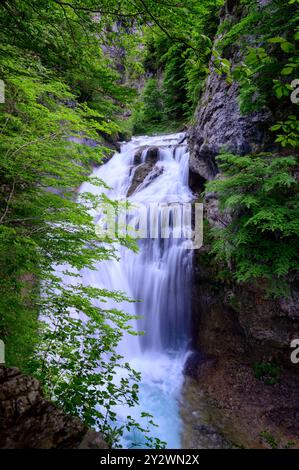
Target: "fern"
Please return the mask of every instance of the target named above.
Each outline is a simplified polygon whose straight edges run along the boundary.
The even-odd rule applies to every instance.
[[[279,157],[268,153],[243,157],[229,154],[220,155],[218,159],[220,168],[223,172],[223,177],[208,183],[206,191],[217,191],[221,210],[229,210],[231,217],[230,225],[222,229],[213,229],[212,251],[218,260],[224,261],[231,267],[233,275],[238,282],[258,281],[262,279],[267,280],[269,288],[280,293],[285,278],[299,269],[299,223],[298,180],[297,176],[298,164],[296,157]]]

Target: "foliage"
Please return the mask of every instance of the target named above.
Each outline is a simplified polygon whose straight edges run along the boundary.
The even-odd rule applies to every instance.
[[[159,16],[159,23],[163,25],[163,30],[157,25],[151,25],[145,29],[144,35],[145,39],[144,68],[149,77],[150,86],[146,85],[144,91],[140,97],[134,117],[134,133],[142,129],[180,128],[190,119],[199,99],[206,75],[209,71],[207,66],[211,53],[212,39],[216,31],[218,20],[217,16],[219,7],[224,1],[205,0],[199,3],[194,1],[183,3],[171,17],[168,10]],[[159,119],[153,118],[145,102],[148,98],[153,78],[155,79],[159,90],[161,106]],[[167,34],[163,31],[167,28]],[[157,90],[153,90],[154,96]]]
[[[1,3],[0,14],[1,19],[0,74],[5,83],[5,103],[1,104],[0,177],[0,336],[6,342],[7,364],[19,367],[38,376],[50,397],[71,413],[80,416],[90,425],[100,428],[111,445],[120,445],[119,439],[126,428],[138,427],[146,437],[153,422],[149,416],[144,416],[148,423],[142,427],[129,417],[122,425],[115,424],[114,403],[132,406],[139,400],[137,395],[139,375],[124,364],[115,349],[124,331],[133,333],[128,326],[129,316],[119,310],[106,307],[108,299],[118,302],[124,299],[124,294],[93,289],[80,284],[80,269],[97,269],[100,261],[115,257],[114,240],[106,238],[105,245],[96,238],[91,210],[103,199],[87,193],[80,201],[73,193],[85,180],[102,187],[105,183],[95,178],[88,178],[94,164],[100,164],[106,152],[102,137],[117,135],[118,129],[116,122],[132,98],[132,92],[121,80],[118,61],[104,52],[104,48],[121,46],[119,36],[110,29],[115,19],[114,8],[119,2],[111,2],[36,0],[25,2],[18,0],[8,0]],[[108,8],[109,12],[96,21],[92,9]],[[77,143],[86,138],[99,142],[97,148]],[[121,238],[119,242],[132,249],[137,246],[128,238]],[[146,441],[149,445],[161,447],[163,443],[149,436]],[[128,374],[118,384],[115,378],[121,369]],[[130,66],[125,58],[121,64],[126,72]],[[44,326],[36,319],[40,313],[45,320]],[[123,38],[127,43],[134,40],[129,34]],[[59,275],[56,271],[57,265],[64,272]],[[97,405],[102,403],[102,411],[98,410]],[[29,356],[34,356],[29,365]]]
[[[286,442],[288,443],[282,444],[280,440],[274,437],[272,433],[267,430],[265,430],[260,433],[260,436],[271,449],[278,449],[276,448],[283,449],[288,449],[292,448],[295,444],[295,442],[291,441]]]
[[[163,114],[162,113],[162,94],[161,90],[160,85],[157,79],[151,78],[147,82],[144,88],[143,93],[143,106],[135,114],[134,119],[134,131],[141,134],[144,130],[144,125],[156,124],[161,123]]]
[[[298,204],[296,200],[298,196],[298,164],[296,158],[291,156],[293,150],[286,150],[284,155],[266,154],[246,156],[223,155],[219,156],[219,167],[224,176],[207,185],[207,190],[217,190],[222,208],[231,216],[231,222],[222,230],[214,230],[213,252],[217,259],[226,263],[237,282],[263,281],[269,292],[277,294],[287,294],[287,279],[298,270]],[[271,128],[272,133],[276,133],[276,142],[286,149],[293,149],[295,156],[299,143],[299,124],[295,115],[299,105],[290,99],[298,66],[298,29],[296,25],[298,14],[293,2],[288,3],[278,0],[262,7],[255,1],[243,3],[240,18],[231,19],[229,27],[221,25],[222,35],[213,52],[215,64],[219,74],[225,73],[228,86],[236,79],[239,83],[239,99],[241,113],[245,114],[260,110],[266,106],[278,120]],[[224,58],[240,48],[243,59],[240,63],[232,64]],[[248,34],[253,28],[255,32],[254,36]]]
[[[280,131],[275,141],[279,143],[283,147],[289,147],[298,148],[299,144],[299,120],[294,115],[290,115],[285,121],[280,121],[270,128],[273,131]]]
[[[60,279],[52,280],[44,286],[45,298],[40,310],[46,317],[51,313],[51,317],[44,325],[38,349],[39,353],[31,363],[31,369],[44,386],[47,395],[67,412],[79,416],[88,426],[100,430],[110,447],[121,447],[124,443],[123,438],[130,433],[141,436],[143,447],[163,448],[165,443],[149,435],[154,424],[149,414],[143,412],[140,419],[144,424],[139,424],[130,416],[121,424],[116,411],[123,406],[135,407],[138,403],[138,383],[141,377],[115,351],[124,331],[129,330],[128,324],[129,316],[117,309],[104,310],[102,307],[109,297],[119,302],[128,299],[121,293],[113,293],[80,285],[65,285],[62,289]],[[97,308],[94,299],[98,302]]]
[[[233,78],[240,82],[240,108],[242,113],[246,114],[253,111],[259,111],[265,104],[275,115],[282,106],[290,107],[289,96],[292,90],[290,83],[296,76],[296,71],[298,67],[298,49],[297,45],[298,37],[298,11],[293,2],[286,2],[282,0],[277,0],[261,7],[257,1],[252,1],[250,7],[245,1],[242,18],[226,30],[221,39],[217,44],[217,51],[224,57],[236,48],[240,48],[244,59],[238,64],[234,64],[230,72]],[[249,32],[255,30],[254,36]],[[281,102],[275,100],[275,95]],[[273,87],[276,94],[273,95]]]
[[[54,0],[31,0],[27,2],[20,0],[6,0],[0,10],[2,44],[11,44],[21,50],[33,52],[43,65],[55,71],[58,76],[69,85],[80,102],[85,102],[105,116],[111,118],[119,112],[119,104],[125,105],[132,96],[132,91],[120,83],[119,74],[116,69],[117,64],[112,61],[108,54],[104,53],[103,47],[110,48],[118,46],[119,36],[109,31],[114,17],[107,15],[95,21],[88,9],[99,9],[109,5],[104,1],[96,2],[90,1],[62,2]],[[126,34],[124,27],[119,26],[124,41],[128,42],[130,35]],[[113,10],[113,2],[109,2],[110,6],[109,11]]]
[[[218,157],[219,165],[224,176],[207,184],[207,191],[216,191],[219,198],[221,210],[229,211],[232,220],[224,229],[213,229],[214,240],[213,245],[213,252],[217,259],[225,261],[231,267],[235,279],[239,282],[254,281],[259,282],[262,278],[270,289],[278,293],[286,289],[282,279],[298,270],[299,228],[298,181],[297,177],[298,165],[296,158],[291,156],[278,156],[267,154],[240,156],[224,154]]]
[[[259,363],[255,363],[253,366],[254,373],[256,378],[263,381],[264,383],[268,385],[272,385],[276,384],[279,380],[282,372],[281,367],[276,364],[273,362],[261,362]]]
[[[111,425],[115,416],[110,409],[110,401],[132,404],[137,402],[136,387],[136,373],[126,366],[130,376],[118,387],[111,382],[119,367],[125,367],[115,362],[121,359],[114,351],[129,318],[119,311],[108,311],[94,305],[95,298],[103,302],[108,297],[118,301],[124,298],[120,294],[94,290],[75,284],[63,285],[61,279],[53,271],[56,264],[67,266],[66,271],[76,279],[78,269],[93,267],[95,262],[113,257],[113,246],[106,248],[96,240],[93,221],[87,209],[95,206],[98,202],[95,198],[86,196],[85,205],[73,199],[73,188],[86,181],[91,162],[100,162],[102,151],[79,145],[67,140],[80,134],[92,138],[97,138],[97,131],[114,131],[113,125],[104,123],[100,115],[83,105],[69,108],[65,103],[76,99],[64,84],[54,77],[29,55],[22,59],[15,48],[10,48],[9,74],[5,75],[6,93],[5,111],[1,116],[4,131],[1,141],[1,178],[4,195],[1,206],[1,327],[6,343],[8,365],[17,364],[39,377],[49,396],[68,411],[81,417],[89,424],[99,427],[111,444],[117,442],[122,429]],[[39,346],[35,343],[37,310],[52,322],[54,327],[38,338]],[[28,355],[35,345],[39,352],[33,367],[28,365]],[[73,319],[70,313],[70,308],[85,315],[85,321]],[[109,389],[109,400],[106,400],[106,392],[95,387],[96,381]],[[96,407],[102,400],[106,415],[98,414]],[[139,426],[130,419],[123,426]],[[124,240],[125,245],[134,247],[129,240]],[[110,325],[114,321],[118,328]],[[39,291],[42,284],[43,296]],[[106,363],[108,353],[111,359]],[[94,180],[92,184],[102,184]]]
[[[113,124],[107,125],[99,114],[82,104],[74,108],[66,105],[70,101],[74,101],[75,97],[65,84],[43,67],[36,57],[28,54],[21,57],[18,48],[1,46],[0,64],[6,87],[6,101],[2,106],[1,121],[2,133],[0,146],[2,157],[0,165],[1,191],[1,288],[1,327],[8,339],[7,351],[9,362],[15,354],[21,356],[22,350],[11,351],[9,343],[11,337],[17,347],[20,337],[13,332],[14,328],[22,335],[21,324],[33,323],[29,321],[29,311],[35,309],[34,298],[39,296],[37,282],[52,272],[51,264],[70,260],[75,264],[83,265],[82,254],[88,265],[103,251],[96,247],[94,254],[83,249],[84,240],[94,240],[92,221],[85,210],[73,200],[72,190],[86,180],[86,172],[91,165],[91,161],[100,162],[104,151],[95,151],[68,141],[69,137],[84,133],[85,137],[97,138],[97,131],[111,132],[115,130]],[[28,276],[32,279],[33,289],[28,288]],[[4,53],[9,54],[9,61],[4,58]],[[70,234],[69,230],[72,225],[76,227]],[[75,246],[79,251],[74,253]],[[21,359],[19,365],[24,365]],[[16,316],[21,320],[14,320]]]

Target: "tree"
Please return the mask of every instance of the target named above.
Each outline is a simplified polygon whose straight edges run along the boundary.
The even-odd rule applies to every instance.
[[[105,308],[106,298],[113,298],[117,303],[125,298],[125,294],[83,286],[80,282],[80,268],[95,269],[96,263],[115,257],[114,239],[105,238],[105,245],[97,239],[90,210],[98,205],[103,197],[85,193],[84,200],[74,197],[74,190],[87,180],[94,164],[100,164],[106,152],[103,137],[118,133],[116,121],[121,109],[129,102],[132,92],[123,84],[112,58],[104,53],[101,37],[104,33],[112,37],[107,30],[111,17],[98,21],[83,6],[91,6],[93,2],[76,2],[79,9],[74,9],[75,2],[59,2],[52,0],[39,0],[27,2],[9,0],[2,3],[0,13],[2,24],[0,54],[0,75],[5,83],[5,102],[1,104],[0,177],[0,335],[6,342],[7,363],[34,373],[41,381],[48,395],[71,413],[80,416],[90,425],[100,427],[110,445],[118,445],[124,427],[141,427],[129,417],[122,425],[116,424],[112,405],[123,403],[133,406],[137,401],[139,375],[115,353],[115,348],[124,331],[128,331],[130,316],[119,310]],[[91,138],[99,143],[96,148],[76,143],[78,138]],[[135,250],[137,246],[128,238],[123,238],[117,241]],[[62,282],[61,276],[54,269],[60,265],[70,281]],[[118,385],[114,378],[120,369],[127,373]],[[149,445],[161,446],[160,442],[148,437]],[[92,178],[92,185],[104,186],[104,182]],[[45,324],[38,321],[38,315],[47,320]],[[147,425],[141,429],[147,435]]]

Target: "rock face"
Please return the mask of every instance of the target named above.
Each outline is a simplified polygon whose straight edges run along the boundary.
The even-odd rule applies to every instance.
[[[217,173],[217,166],[215,161],[215,157],[219,152],[221,148],[225,148],[229,151],[242,155],[258,151],[265,147],[267,137],[266,130],[269,126],[271,115],[268,111],[242,116],[240,112],[237,98],[238,94],[238,86],[235,81],[233,85],[228,85],[223,77],[219,77],[214,71],[208,78],[205,91],[196,115],[196,124],[191,130],[189,140],[191,149],[190,158],[190,166],[191,170],[208,180],[213,179]]]
[[[206,262],[205,246],[195,257],[195,276],[194,299],[195,317],[199,321],[197,342],[204,352],[217,355],[224,350],[230,356],[230,350],[243,351],[250,345],[251,349],[280,355],[286,364],[290,363],[289,359],[291,339],[299,337],[299,302],[298,279],[290,279],[291,291],[287,298],[279,300],[266,299],[262,284],[259,288],[248,285],[238,286],[231,281],[219,282],[219,270],[222,268],[214,263],[213,270],[209,264],[213,258]],[[237,154],[242,154],[269,150],[270,142],[268,131],[272,117],[270,111],[265,109],[258,113],[241,115],[238,102],[238,84],[234,81],[232,85],[228,84],[224,76],[219,76],[213,69],[213,58],[209,67],[212,71],[207,80],[206,86],[195,116],[195,124],[189,134],[190,154],[190,174],[196,173],[207,181],[222,176],[218,173],[215,157],[223,146]],[[216,193],[207,193],[204,200],[204,215],[212,227],[224,227],[230,221],[229,214],[220,214],[218,207],[218,202]],[[245,3],[238,0],[227,0],[220,13],[220,22],[228,21],[234,23],[240,20],[247,12]],[[242,60],[242,54],[237,46],[231,46],[225,52],[233,67]],[[258,1],[260,8],[264,8],[270,1]],[[221,33],[215,39],[216,44],[221,38]]]
[[[87,428],[80,420],[67,414],[59,409],[53,404],[45,400],[41,391],[39,383],[36,379],[20,374],[19,369],[0,367],[0,448],[5,449],[32,448],[55,449],[63,448],[104,449],[108,447],[100,434]]]
[[[203,251],[196,252],[194,261],[195,271],[195,282],[193,286],[193,309],[195,329],[194,347],[201,352],[192,354],[186,363],[185,370],[186,379],[184,387],[182,416],[184,423],[183,443],[188,448],[209,447],[227,447],[266,448],[270,446],[262,437],[265,431],[274,437],[279,447],[284,448],[290,441],[294,447],[299,448],[299,429],[298,425],[299,409],[298,391],[299,387],[299,365],[291,363],[290,356],[291,352],[290,343],[292,338],[299,338],[299,308],[297,284],[296,279],[291,286],[290,297],[279,300],[266,298],[261,287],[247,285],[239,286],[232,282],[220,278],[217,266],[213,265],[208,253]],[[271,363],[279,364],[280,372],[276,382],[272,385],[255,375],[254,364]],[[212,442],[201,430],[202,424],[214,430]],[[224,439],[223,444],[219,436]]]
[[[262,112],[249,114],[245,116],[241,115],[238,102],[238,84],[234,81],[233,85],[227,84],[225,76],[219,76],[215,71],[212,59],[209,67],[212,72],[208,77],[204,91],[195,116],[195,124],[190,130],[189,136],[190,154],[190,170],[208,180],[213,179],[218,172],[215,157],[223,147],[232,152],[240,155],[265,149],[268,142],[267,130],[271,121],[271,114],[266,108]],[[238,0],[229,0],[221,12],[221,22],[230,18],[240,19],[242,15],[242,9]],[[231,51],[228,58],[233,67],[242,60],[241,52],[237,49]],[[221,35],[216,38],[215,42],[221,39]]]
[[[201,352],[192,356],[186,366],[185,400],[189,409],[188,415],[196,418],[183,417],[188,434],[183,440],[186,444],[191,435],[196,436],[192,446],[201,445],[202,437],[197,429],[199,424],[209,425],[232,443],[247,447],[266,447],[259,434],[265,430],[282,439],[281,446],[289,440],[294,440],[299,447],[298,417],[299,413],[298,390],[299,385],[298,378],[299,365],[292,364],[290,360],[290,341],[299,337],[299,302],[298,279],[290,279],[290,294],[283,299],[268,299],[262,286],[238,285],[227,276],[221,276],[221,267],[209,253],[209,247],[205,246],[194,253],[193,315],[195,328],[194,348]],[[267,130],[271,124],[271,114],[266,108],[261,112],[242,116],[239,109],[237,84],[227,85],[225,78],[212,71],[209,77],[195,116],[195,124],[189,132],[190,156],[190,173],[193,179],[196,173],[201,179],[210,180],[220,176],[214,159],[222,147],[234,153],[242,155],[253,152],[271,150],[271,143]],[[229,223],[229,214],[220,214],[216,193],[205,194],[204,205],[204,215],[211,226],[220,228]],[[276,385],[270,387],[254,376],[253,364],[273,361],[281,365],[283,371]],[[237,0],[227,0],[221,12],[221,20],[238,21],[244,13],[245,3]],[[239,63],[242,58],[237,47],[231,47],[226,57],[233,65]],[[269,4],[268,0],[259,1],[260,9]],[[209,67],[213,71],[213,60]]]
[[[290,284],[290,296],[279,299],[273,299],[266,297],[263,286],[243,285],[238,285],[227,279],[221,280],[217,271],[217,266],[210,264],[210,260],[206,253],[198,251],[195,256],[195,280],[193,288],[193,296],[194,316],[197,320],[197,330],[196,344],[201,351],[213,357],[224,357],[241,360],[251,364],[255,361],[275,359],[286,367],[292,369],[290,343],[292,339],[299,338],[299,312],[298,291],[296,287],[298,280]]]
[[[262,437],[265,431],[274,438],[279,448],[284,448],[292,442],[292,447],[299,448],[299,433],[298,420],[299,412],[298,395],[299,377],[292,374],[288,371],[284,371],[279,382],[272,386],[266,385],[252,374],[252,370],[239,361],[228,361],[225,357],[204,367],[196,380],[187,377],[185,382],[184,399],[184,406],[181,414],[184,422],[183,441],[184,448],[224,448],[228,447],[249,448],[270,448],[269,443]]]
[[[221,267],[215,264],[211,270],[212,257],[207,261],[207,247],[195,255],[195,274],[194,301],[195,317],[199,323],[198,328],[199,334],[197,341],[203,352],[214,355],[221,355],[220,351],[232,356],[248,350],[249,345],[252,350],[281,356],[285,363],[289,365],[290,340],[299,336],[299,304],[298,279],[290,279],[291,289],[290,295],[284,299],[276,300],[266,298],[262,284],[259,288],[248,285],[238,286],[230,280],[219,282],[219,271]],[[264,109],[259,113],[248,114],[243,116],[240,111],[238,101],[238,84],[234,81],[232,85],[228,84],[224,76],[219,76],[213,69],[213,58],[209,67],[212,71],[207,80],[206,86],[195,116],[195,124],[189,134],[190,154],[190,174],[196,173],[206,180],[222,177],[218,173],[215,157],[223,146],[237,154],[242,154],[269,150],[270,141],[267,130],[272,118],[269,110]],[[220,228],[229,223],[229,214],[221,214],[218,209],[217,194],[207,193],[204,200],[204,215],[211,226]],[[220,22],[228,21],[236,24],[247,12],[245,3],[238,0],[227,0],[220,13]],[[240,63],[243,54],[237,46],[231,46],[225,52],[232,66]],[[264,8],[270,1],[258,1],[260,8]],[[216,43],[223,37],[219,34],[215,39]]]

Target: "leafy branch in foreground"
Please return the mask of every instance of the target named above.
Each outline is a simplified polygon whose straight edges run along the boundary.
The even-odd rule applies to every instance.
[[[41,332],[37,353],[31,361],[31,370],[41,382],[48,396],[67,412],[80,417],[87,425],[101,431],[109,447],[122,447],[126,436],[134,433],[141,438],[143,447],[160,447],[165,444],[150,435],[154,424],[151,420],[142,425],[129,415],[121,420],[118,413],[124,406],[133,407],[138,405],[138,396],[140,376],[116,351],[125,330],[133,334],[128,324],[132,317],[115,308],[102,308],[109,299],[118,302],[129,300],[123,294],[84,286],[74,283],[67,284],[65,276],[63,288],[61,284],[61,279],[58,277],[44,286],[44,300],[40,307],[45,321]],[[141,414],[140,418],[141,424],[149,415]]]
[[[110,445],[121,445],[120,438],[126,427],[136,427],[147,436],[150,431],[125,416],[123,423],[118,423],[113,407],[137,404],[139,375],[128,366],[115,351],[124,331],[128,331],[130,317],[119,310],[106,307],[109,301],[119,302],[125,300],[123,294],[80,285],[80,269],[98,269],[101,261],[117,257],[113,239],[106,238],[104,244],[97,239],[91,210],[103,199],[103,195],[84,194],[84,205],[73,193],[82,183],[89,180],[88,175],[92,170],[92,165],[101,163],[104,152],[104,146],[90,147],[76,143],[78,138],[89,138],[98,142],[102,134],[109,135],[117,131],[117,126],[106,116],[80,101],[65,79],[53,68],[46,67],[37,55],[14,46],[2,45],[0,49],[0,71],[6,85],[5,103],[1,104],[0,179],[0,336],[5,340],[8,365],[17,365],[27,372],[32,372],[40,379],[49,397],[70,413],[80,416],[88,424],[101,430]],[[127,247],[136,249],[136,245],[127,237],[118,241]],[[47,323],[41,327],[37,319],[42,314]],[[99,186],[102,182],[91,177],[92,184]],[[64,282],[59,274],[59,270],[64,271]],[[33,359],[30,366],[27,358],[31,355]],[[153,437],[145,440],[152,445]],[[125,375],[119,379],[122,371]]]

